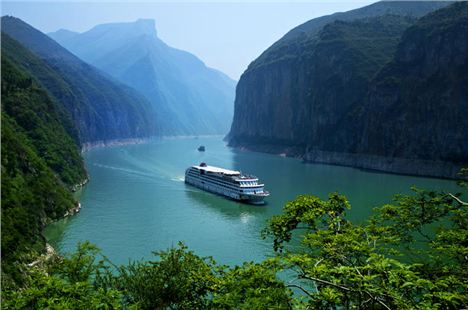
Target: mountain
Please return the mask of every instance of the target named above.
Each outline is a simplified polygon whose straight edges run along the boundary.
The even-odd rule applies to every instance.
[[[79,33],[71,31],[64,29],[60,29],[54,33],[56,38],[55,41],[62,41],[69,40],[78,35]]]
[[[79,34],[66,33],[62,30],[48,35],[79,57],[142,93],[160,113],[157,120],[165,135],[186,134],[214,134],[227,133],[232,120],[235,82],[219,71],[209,68],[195,56],[187,52],[173,48],[164,43],[157,35],[154,20],[141,19],[131,23],[116,23],[99,25],[86,32]]]
[[[386,65],[372,81],[364,106],[355,114],[364,113],[361,135],[362,139],[351,151],[408,160],[396,160],[391,164],[405,171],[416,169],[417,172],[433,171],[444,176],[454,176],[460,168],[468,166],[468,123],[466,119],[468,112],[468,2],[459,2],[423,17],[405,32],[392,61]],[[415,161],[421,164],[414,165]]]
[[[373,4],[360,8],[345,12],[340,12],[316,18],[297,26],[286,34],[258,57],[255,61],[250,64],[249,69],[251,69],[280,60],[285,57],[299,57],[307,49],[307,45],[316,38],[319,31],[326,25],[337,20],[344,21],[352,21],[357,19],[375,17],[386,15],[394,15],[418,18],[428,13],[451,3],[447,1],[380,1]]]
[[[2,233],[1,246],[2,268],[2,284],[6,283],[8,279],[16,283],[21,282],[22,274],[19,262],[28,262],[28,255],[31,251],[39,252],[44,248],[45,242],[41,235],[43,224],[63,217],[66,212],[75,207],[76,203],[70,190],[74,185],[84,182],[87,177],[79,147],[71,121],[61,106],[50,97],[45,89],[30,75],[18,66],[6,55],[2,53],[1,96],[1,138],[2,142],[1,153],[1,219]]]
[[[44,34],[17,18],[8,16],[3,16],[1,21],[2,25],[2,55],[6,55],[17,65],[26,71],[45,87],[52,97],[63,105],[70,115],[78,131],[79,140],[83,143],[120,139],[147,137],[157,133],[154,122],[156,112],[144,97],[140,95],[133,89],[113,79],[92,66],[84,62]]]
[[[445,94],[445,104],[441,103],[442,94],[436,96],[424,87],[429,86],[423,83],[417,90],[411,80],[402,79],[409,73],[401,70],[393,79],[385,75],[398,70],[396,63],[404,67],[398,59],[404,53],[403,45],[411,32],[427,19],[417,19],[434,10],[448,6],[447,2],[396,2],[379,2],[364,8],[314,19],[292,30],[255,60],[243,74],[237,86],[234,119],[228,138],[230,145],[300,157],[307,161],[336,164],[401,173],[447,177],[454,177],[460,166],[461,157],[467,158],[466,144],[467,134],[463,122],[446,125],[455,118],[436,118],[450,113],[464,111],[466,104],[453,77],[461,78],[464,74],[452,75],[442,62],[436,62],[433,68],[439,75],[419,77],[423,79],[434,79],[432,83],[442,82],[437,90]],[[452,46],[461,43],[449,41],[454,37],[445,26],[433,24],[426,34],[419,32],[420,38],[412,37],[413,46],[407,50],[407,56],[418,50],[420,57],[426,57],[427,49],[435,42],[425,42],[431,31],[439,30],[439,39],[445,38],[447,47],[439,50],[443,54]],[[454,46],[450,53],[439,57],[457,57],[462,63],[466,59],[462,48]],[[407,92],[406,102],[390,102],[389,97],[396,98],[403,85]],[[381,84],[387,77],[390,82],[396,79],[404,83],[390,90]],[[420,100],[416,103],[412,99],[416,97],[428,99],[427,95],[432,98],[431,110]],[[377,103],[377,93],[379,89],[388,97]],[[449,112],[442,112],[452,101],[457,101]],[[413,66],[413,73],[423,69],[423,63]],[[448,92],[442,87],[453,88],[453,92]],[[427,44],[417,50],[414,45]],[[431,133],[438,135],[437,139],[430,137]],[[451,142],[460,146],[449,146]]]

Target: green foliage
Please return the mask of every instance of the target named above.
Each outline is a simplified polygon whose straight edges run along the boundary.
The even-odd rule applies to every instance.
[[[306,285],[294,285],[309,297],[301,303],[320,309],[336,307],[367,309],[421,309],[434,308],[457,309],[467,307],[466,288],[468,284],[467,258],[468,250],[466,242],[468,236],[467,205],[461,201],[458,195],[413,189],[415,194],[411,196],[396,195],[394,204],[377,208],[373,217],[363,224],[357,225],[346,220],[345,210],[350,207],[345,197],[332,193],[326,202],[312,196],[301,196],[286,205],[283,214],[272,218],[266,231],[274,237],[274,245],[279,254],[280,261],[284,268],[296,271],[297,279]],[[297,230],[301,230],[301,248],[283,251],[286,243],[296,236]]]
[[[4,309],[40,309],[48,307],[52,309],[193,309],[256,309],[263,308],[288,309],[292,294],[276,276],[274,266],[266,263],[261,265],[252,263],[230,269],[218,265],[210,258],[201,258],[181,244],[166,251],[154,252],[157,259],[153,261],[132,262],[125,266],[114,266],[105,256],[98,260],[100,250],[88,243],[78,244],[77,251],[66,256],[60,261],[53,262],[44,269],[33,269],[28,271],[28,280],[21,290],[6,290],[2,296]]]
[[[28,288],[17,292],[8,292],[3,304],[3,309],[121,309],[120,294],[118,291],[105,291],[101,289],[93,287],[89,281],[71,283],[57,277],[51,277],[36,271],[30,275],[32,279]]]
[[[52,101],[45,91],[34,80],[34,79],[10,61],[8,56],[2,55],[2,108],[5,113],[15,120],[29,138],[37,153],[60,178],[66,185],[72,186],[83,181],[86,177],[83,161],[80,155],[78,143],[71,138],[65,128],[72,127],[69,119],[56,103]]]
[[[78,244],[76,252],[66,255],[57,267],[56,265],[54,271],[60,275],[70,283],[85,282],[97,275],[96,273],[102,266],[102,261],[96,262],[97,255],[99,254],[99,249],[95,246],[88,242]]]
[[[34,150],[27,136],[23,134],[21,128],[8,116],[2,112],[2,147],[1,204],[2,238],[1,242],[2,258],[2,276],[6,273],[7,277],[2,277],[2,281],[10,276],[14,282],[21,280],[21,269],[19,263],[27,259],[31,259],[27,254],[32,251],[36,252],[42,250],[44,243],[41,232],[44,221],[48,219],[57,219],[63,216],[64,212],[74,206],[75,202],[69,191],[65,188]]]
[[[93,285],[93,277],[98,268],[102,268],[102,262],[96,263],[97,248],[87,243],[78,245],[77,251],[73,254],[62,259],[63,260],[49,267],[48,271],[51,275],[41,269],[35,268],[28,270],[27,274],[28,276],[26,284],[22,289],[16,291],[10,290],[4,290],[2,297],[2,307],[5,309],[122,309],[122,297],[120,292],[111,289],[105,290],[102,288]]]
[[[23,278],[22,262],[31,262],[35,254],[43,251],[45,242],[41,235],[41,231],[45,223],[61,218],[67,210],[75,206],[75,202],[68,188],[86,179],[86,174],[76,141],[72,139],[65,128],[70,125],[66,117],[33,78],[13,64],[6,55],[2,55],[2,111],[1,186],[1,206],[2,238],[1,242],[2,262],[2,283],[6,285],[14,283],[21,283]]]
[[[126,302],[137,305],[142,309],[162,309],[166,308],[177,309],[197,309],[206,308],[208,301],[207,296],[214,290],[217,280],[215,276],[215,264],[213,260],[199,257],[187,249],[183,244],[179,244],[177,248],[172,248],[167,251],[153,252],[158,260],[141,262],[133,262],[126,266],[118,267],[117,275],[109,278],[109,273],[104,277],[105,281],[99,282],[107,286],[115,287],[124,293]]]
[[[213,296],[211,307],[215,309],[289,309],[291,301],[291,292],[287,289],[285,284],[277,278],[276,274],[277,266],[265,262],[261,264],[245,263],[241,266],[236,266],[223,274],[218,287]]]

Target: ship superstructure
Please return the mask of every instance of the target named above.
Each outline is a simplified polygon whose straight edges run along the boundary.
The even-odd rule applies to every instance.
[[[264,190],[264,184],[260,183],[258,178],[251,175],[243,174],[239,171],[210,166],[202,162],[200,165],[191,167],[186,170],[185,177],[185,182],[201,189],[228,197],[232,199],[254,204],[264,204],[264,198],[268,196],[270,193]]]

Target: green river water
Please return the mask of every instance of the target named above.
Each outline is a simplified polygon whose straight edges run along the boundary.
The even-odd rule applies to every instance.
[[[280,213],[284,204],[298,195],[307,193],[326,198],[328,192],[337,191],[347,196],[353,206],[348,216],[355,221],[367,219],[373,207],[390,202],[394,193],[408,193],[412,185],[423,188],[458,191],[454,181],[370,172],[352,168],[328,165],[306,164],[297,159],[233,149],[226,146],[221,137],[156,139],[146,144],[128,145],[94,149],[84,154],[87,168],[90,175],[90,181],[78,195],[83,208],[78,215],[55,223],[46,228],[45,234],[51,244],[61,253],[73,250],[78,242],[88,240],[97,245],[107,257],[117,264],[127,263],[131,259],[150,258],[153,250],[166,249],[182,241],[201,256],[213,256],[217,262],[228,264],[239,264],[245,261],[260,261],[272,254],[271,241],[261,239],[260,233],[271,216]],[[205,192],[183,183],[185,168],[204,161],[210,165],[239,170],[258,176],[266,185],[271,194],[263,206],[246,205]],[[197,152],[199,145],[206,145],[206,152]]]

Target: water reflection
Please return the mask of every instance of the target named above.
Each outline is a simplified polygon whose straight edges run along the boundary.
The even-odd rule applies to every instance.
[[[251,205],[228,199],[218,195],[203,191],[189,185],[185,185],[186,189],[185,193],[189,199],[194,201],[214,212],[220,213],[225,218],[233,220],[239,220],[243,223],[250,222],[259,216],[263,218],[263,214],[267,213],[266,205]]]

